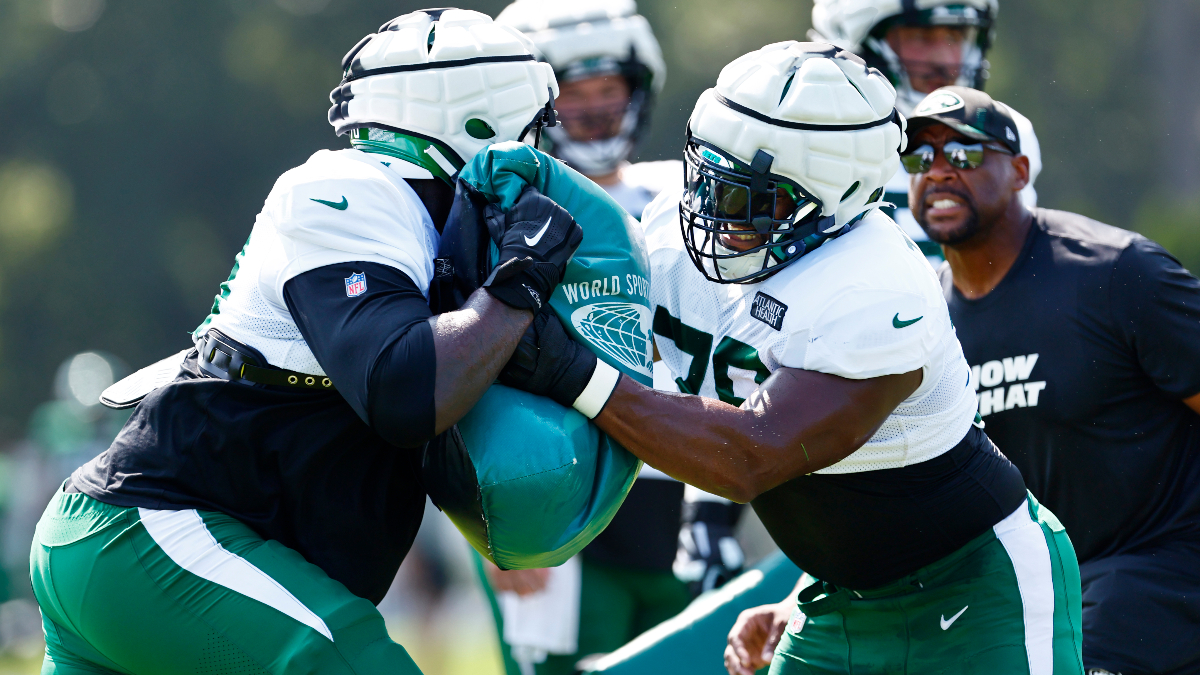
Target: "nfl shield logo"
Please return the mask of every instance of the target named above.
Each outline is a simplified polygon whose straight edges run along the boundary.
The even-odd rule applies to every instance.
[[[366,292],[367,288],[365,274],[366,273],[358,272],[345,279],[346,293],[348,297],[356,297]]]
[[[794,634],[798,634],[803,630],[807,616],[797,608],[793,612],[788,623],[787,631]]]

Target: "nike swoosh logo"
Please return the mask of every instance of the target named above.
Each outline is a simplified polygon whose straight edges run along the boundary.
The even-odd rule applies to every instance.
[[[335,202],[312,198],[310,200],[330,207],[335,209],[345,211],[348,206],[348,200],[344,195],[340,202]]]
[[[524,237],[526,244],[531,247],[537,244],[548,229],[552,219],[552,217],[547,220],[545,225],[539,230],[535,236],[531,238],[527,236]]]
[[[940,617],[940,625],[942,630],[947,630],[968,608],[968,606],[964,606],[959,612],[954,615],[948,620],[942,614]]]
[[[915,323],[921,320],[924,316],[920,316],[914,319],[910,320],[900,321],[897,313],[894,317],[892,323],[894,328],[898,329],[906,327]]]

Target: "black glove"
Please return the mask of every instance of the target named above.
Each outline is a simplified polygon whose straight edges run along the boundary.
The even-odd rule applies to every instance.
[[[740,573],[744,565],[744,554],[733,533],[743,505],[727,502],[697,501],[684,503],[683,523],[680,531],[677,555],[672,567],[676,577],[687,584],[694,595],[719,587]]]
[[[490,236],[500,249],[497,265],[483,285],[495,297],[511,307],[539,311],[562,278],[566,265],[582,240],[582,230],[569,213],[531,186],[525,188],[510,210],[505,214],[495,203],[485,207],[485,219]]]
[[[521,339],[513,355],[500,374],[499,379],[502,384],[551,398],[565,407],[571,407],[588,384],[596,368],[598,358],[587,347],[573,340],[549,306],[538,313]]]

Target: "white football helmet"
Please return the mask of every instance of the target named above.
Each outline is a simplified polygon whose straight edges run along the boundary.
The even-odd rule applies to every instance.
[[[554,125],[553,99],[559,90],[551,67],[536,60],[531,42],[521,33],[478,12],[456,9],[429,9],[397,17],[360,41],[343,59],[343,83],[330,93],[329,120],[339,135],[350,133],[353,146],[396,156],[447,181],[482,148],[501,141],[523,140],[531,129],[540,137],[541,127]]]
[[[495,21],[519,29],[532,40],[542,58],[552,66],[558,79],[563,82],[601,75],[622,75],[630,85],[631,101],[624,111],[618,134],[610,138],[587,141],[572,140],[562,125],[547,130],[551,152],[585,175],[602,175],[610,172],[629,157],[648,126],[653,99],[662,89],[666,75],[666,68],[659,45],[646,19],[638,15],[635,0],[517,0],[501,12]]]
[[[899,153],[905,141],[905,120],[895,109],[895,91],[887,79],[857,56],[827,44],[789,41],[770,45],[735,60],[721,71],[716,87],[703,92],[689,121],[686,152],[687,188],[680,207],[683,238],[695,265],[711,280],[726,283],[753,283],[777,272],[832,237],[838,236],[869,210],[878,206],[883,186],[899,169]]]
[[[809,35],[810,39],[825,41],[859,55],[871,66],[885,73],[898,92],[897,107],[906,115],[930,92],[917,92],[912,88],[907,71],[885,38],[888,29],[895,25],[914,26],[954,26],[966,28],[968,33],[957,78],[952,84],[982,89],[987,76],[986,53],[994,38],[994,24],[998,10],[998,0],[814,0],[812,17],[813,29]]]
[[[1022,114],[1009,106],[1009,110],[1016,124],[1021,146],[1021,153],[1029,159],[1030,167],[1029,183],[1020,193],[1021,200],[1026,208],[1031,210],[1037,207],[1037,194],[1034,185],[1036,180],[1042,169],[1042,161],[1040,153],[1040,145],[1031,122]]]

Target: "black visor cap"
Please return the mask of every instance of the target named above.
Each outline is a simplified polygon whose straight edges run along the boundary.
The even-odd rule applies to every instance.
[[[994,100],[987,94],[981,91],[961,86],[946,86],[938,89],[931,93],[917,105],[908,121],[907,133],[912,147],[912,138],[921,130],[935,123],[943,124],[974,140],[998,142],[1011,150],[1015,156],[1021,154],[1019,133],[1010,108],[1003,103]]]

